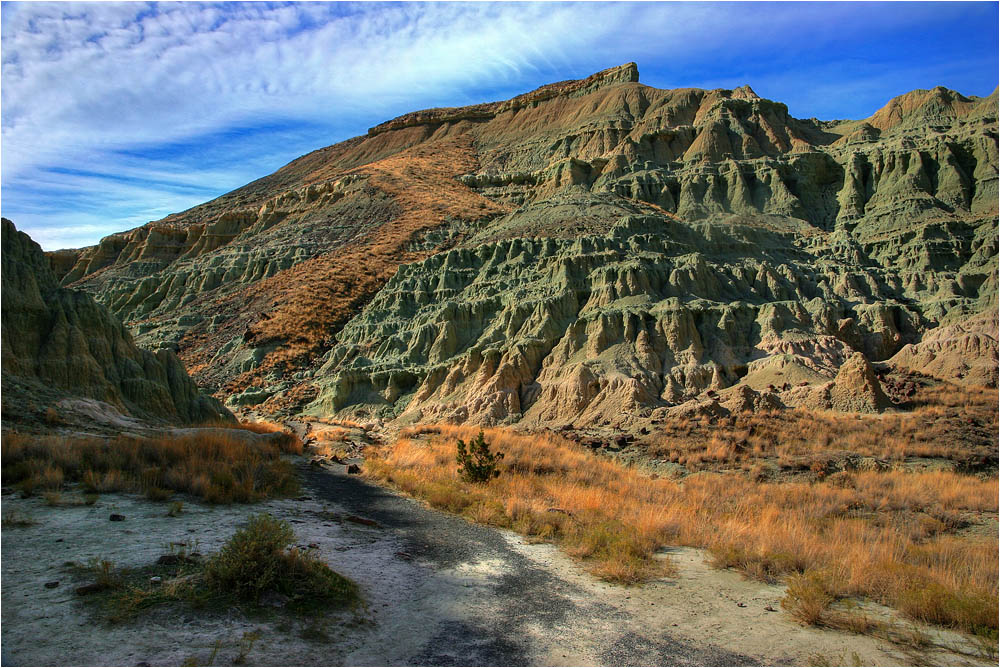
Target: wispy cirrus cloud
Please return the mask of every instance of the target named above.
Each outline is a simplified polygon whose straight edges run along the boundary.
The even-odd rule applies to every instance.
[[[583,76],[602,68],[636,59],[645,82],[657,86],[730,86],[748,82],[762,94],[786,102],[797,116],[865,117],[894,93],[941,84],[984,95],[996,85],[996,4],[926,3],[887,6],[869,3],[430,3],[15,3],[2,5],[2,152],[4,213],[48,248],[94,243],[100,237],[191,206],[268,173],[301,154],[359,133],[384,119],[419,108],[501,99],[554,80]]]

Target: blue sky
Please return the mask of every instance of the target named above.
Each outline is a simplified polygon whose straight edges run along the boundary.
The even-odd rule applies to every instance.
[[[365,132],[372,125],[411,110],[503,99],[549,82],[580,77],[629,61],[638,62],[642,82],[657,87],[730,88],[749,83],[761,96],[785,102],[795,117],[866,118],[895,94],[942,84],[968,95],[988,95],[998,84],[997,2],[845,3],[317,3],[80,3],[4,2],[0,27],[2,54],[2,146],[2,212],[48,249],[89,245],[105,236],[193,206],[269,173],[306,152]]]

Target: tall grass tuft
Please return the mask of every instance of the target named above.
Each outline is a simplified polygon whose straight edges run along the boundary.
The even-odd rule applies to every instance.
[[[175,492],[188,493],[214,503],[252,502],[272,496],[292,495],[298,491],[298,482],[291,464],[282,460],[281,453],[301,451],[301,444],[297,439],[255,443],[220,430],[208,429],[179,437],[166,436],[151,438],[120,437],[108,440],[95,438],[45,437],[11,434],[4,437],[2,445],[2,473],[5,484],[16,484],[26,495],[41,490],[57,491],[66,482],[79,482],[91,493],[126,491],[139,492],[154,500],[166,500]]]
[[[802,620],[818,619],[829,599],[863,596],[898,609],[911,618],[987,635],[997,629],[998,546],[995,539],[948,535],[945,531],[954,517],[971,512],[998,512],[997,482],[955,472],[855,471],[848,486],[843,480],[777,483],[733,473],[702,473],[679,480],[648,477],[553,434],[525,434],[502,429],[484,429],[488,441],[507,455],[498,465],[502,475],[483,484],[463,482],[454,467],[454,439],[476,437],[479,428],[440,425],[402,431],[396,443],[379,450],[366,464],[366,474],[428,501],[432,505],[491,525],[508,527],[535,538],[554,540],[605,579],[627,583],[641,581],[662,572],[656,552],[661,546],[679,544],[709,549],[719,567],[734,567],[753,577],[774,582],[796,575],[789,603]]]

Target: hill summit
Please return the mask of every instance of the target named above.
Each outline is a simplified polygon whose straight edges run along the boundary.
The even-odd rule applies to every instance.
[[[838,121],[793,118],[784,104],[762,98],[750,88],[659,90],[639,83],[637,65],[630,63],[578,80],[551,84],[505,101],[413,112],[371,127],[367,134],[307,154],[266,177],[197,207],[104,239],[97,246],[48,254],[62,285],[87,290],[131,327],[139,344],[176,351],[198,383],[237,409],[273,413],[342,413],[406,422],[437,420],[484,423],[629,425],[695,410],[713,412],[787,406],[879,411],[890,406],[871,364],[887,363],[961,382],[997,385],[997,95],[970,98],[941,87],[899,95],[866,120]]]

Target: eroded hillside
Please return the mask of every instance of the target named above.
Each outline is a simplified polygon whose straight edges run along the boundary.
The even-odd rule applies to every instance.
[[[51,430],[71,422],[118,427],[134,426],[129,418],[161,423],[181,424],[232,420],[232,416],[216,399],[202,395],[174,354],[168,350],[150,351],[137,348],[125,326],[87,293],[60,288],[40,247],[5,218],[2,222],[2,354],[3,420],[6,427]]]
[[[308,154],[273,174],[199,207],[103,240],[98,247],[49,254],[64,284],[87,289],[131,326],[142,344],[175,348],[197,381],[236,406],[268,412],[350,412],[388,419],[511,422],[622,421],[743,383],[761,401],[835,408],[838,370],[859,351],[869,363],[890,360],[908,369],[975,384],[997,384],[997,97],[969,98],[943,88],[907,93],[863,121],[795,120],[783,104],[760,98],[747,86],[735,90],[655,89],[638,83],[638,68],[630,63],[579,81],[561,82],[504,102],[418,112],[375,126],[366,135]],[[859,361],[858,378],[874,377]]]

